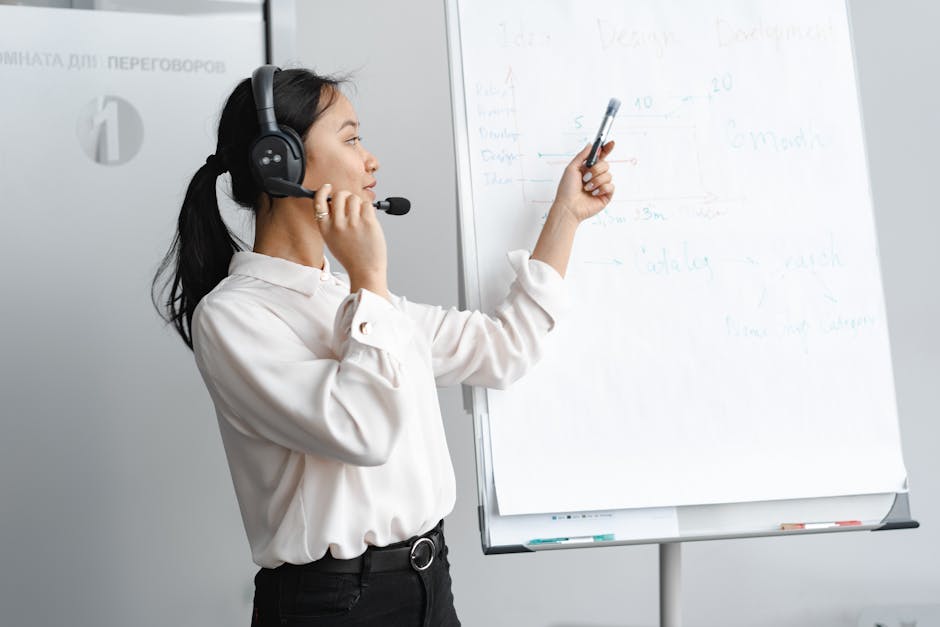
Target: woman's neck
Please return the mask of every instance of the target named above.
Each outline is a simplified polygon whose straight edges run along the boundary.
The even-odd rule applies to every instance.
[[[311,212],[307,211],[305,206],[310,204],[308,200],[286,199],[275,199],[273,211],[262,207],[256,214],[255,237],[253,251],[270,256],[282,258],[300,264],[317,268],[324,268],[324,242]]]

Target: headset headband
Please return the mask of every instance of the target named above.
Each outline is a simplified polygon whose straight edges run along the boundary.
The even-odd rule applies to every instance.
[[[251,81],[253,96],[262,133],[277,131],[278,127],[274,111],[273,85],[275,72],[281,71],[279,67],[272,65],[262,65],[253,72]]]

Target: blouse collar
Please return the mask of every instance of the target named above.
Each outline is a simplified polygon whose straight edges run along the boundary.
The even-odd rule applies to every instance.
[[[278,257],[270,256],[252,251],[236,251],[230,262],[228,271],[230,275],[241,275],[253,277],[269,283],[277,285],[300,292],[311,297],[326,278],[331,278],[329,262],[325,255],[323,269],[308,266]]]

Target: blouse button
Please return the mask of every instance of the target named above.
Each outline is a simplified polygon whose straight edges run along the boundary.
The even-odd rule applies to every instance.
[[[371,331],[372,327],[371,323],[367,321],[361,323],[359,327],[360,332],[364,335],[368,335]]]
[[[331,275],[325,272],[322,272],[320,277],[320,281],[325,282],[331,279]]]

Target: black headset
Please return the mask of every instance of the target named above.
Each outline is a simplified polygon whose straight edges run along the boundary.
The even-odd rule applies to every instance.
[[[253,72],[251,79],[252,92],[257,111],[260,128],[260,134],[254,141],[250,149],[250,169],[256,181],[264,191],[274,197],[287,197],[286,189],[299,185],[303,180],[305,171],[305,152],[303,142],[298,134],[293,128],[277,125],[274,109],[274,75],[281,69],[273,65],[262,65]],[[283,182],[290,184],[285,186]]]
[[[305,172],[305,149],[300,136],[293,128],[277,125],[274,109],[274,74],[281,69],[273,65],[262,65],[253,72],[251,79],[252,92],[257,111],[260,128],[260,133],[250,148],[250,169],[258,185],[271,196],[279,198],[288,197],[314,198],[315,192],[301,186]],[[410,201],[404,198],[393,197],[372,203],[376,208],[390,215],[404,215],[410,211]]]

